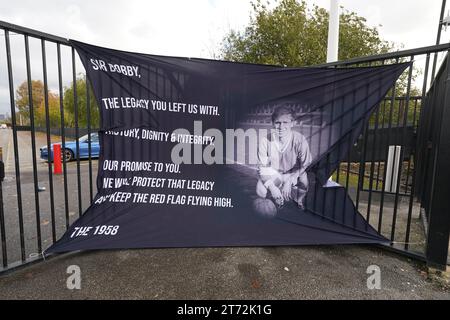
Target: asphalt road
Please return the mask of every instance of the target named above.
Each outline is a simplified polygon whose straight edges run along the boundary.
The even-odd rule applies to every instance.
[[[3,151],[3,160],[5,164],[5,178],[2,184],[5,221],[8,264],[22,259],[21,240],[22,233],[24,241],[24,254],[26,259],[40,252],[38,244],[38,225],[41,233],[41,248],[46,249],[52,242],[51,193],[48,163],[39,158],[39,147],[47,144],[45,133],[36,132],[36,174],[37,178],[35,183],[31,138],[30,132],[19,131],[17,136],[19,163],[19,177],[16,176],[15,156],[12,129],[2,129],[0,133],[0,145]],[[53,200],[55,216],[54,220],[56,232],[55,237],[59,238],[66,229],[66,225],[71,223],[90,205],[89,172],[89,160],[80,160],[80,175],[81,197],[78,192],[77,161],[67,163],[67,196],[64,185],[64,175],[52,175],[53,187]],[[91,161],[92,169],[92,194],[96,194],[97,159]],[[51,143],[60,141],[59,137],[51,136]],[[45,188],[45,191],[38,192],[36,198],[35,186],[39,188]],[[21,231],[20,225],[21,215],[23,222],[23,231]],[[79,197],[81,201],[81,211],[79,207]],[[18,193],[18,184],[20,189]]]
[[[315,246],[256,248],[190,248],[166,249],[90,251],[59,256],[0,278],[0,299],[233,299],[237,300],[252,299],[370,299],[450,299],[450,289],[438,282],[429,280],[422,264],[374,247],[350,245],[334,246]],[[78,265],[80,272],[80,289],[68,289],[67,284],[71,274],[67,269]],[[370,289],[367,285],[368,279],[372,274],[368,272],[369,265],[379,267],[380,289]]]

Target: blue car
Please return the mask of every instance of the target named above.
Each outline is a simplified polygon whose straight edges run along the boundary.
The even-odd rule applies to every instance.
[[[55,143],[61,145],[62,155],[64,155],[66,162],[68,162],[74,159],[80,158],[80,159],[89,157],[89,144],[91,147],[91,157],[95,158],[99,156],[100,149],[98,133],[94,132],[90,134],[90,140],[88,134],[83,136],[78,139],[79,143],[79,155],[77,154],[76,141],[66,141],[64,150],[62,150],[62,142]],[[40,149],[40,158],[49,161],[53,161],[53,144],[51,145],[50,158],[47,146],[42,146]]]

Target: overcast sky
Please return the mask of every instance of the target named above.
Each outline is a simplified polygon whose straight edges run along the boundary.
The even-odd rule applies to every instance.
[[[249,0],[148,0],[144,1],[132,0],[87,1],[75,0],[68,1],[58,0],[15,0],[0,2],[0,20],[57,35],[111,48],[154,54],[210,58],[217,52],[222,38],[231,29],[243,29],[248,22],[251,8]],[[340,5],[366,18],[369,26],[377,26],[383,39],[404,45],[405,49],[420,47],[435,44],[438,22],[442,0],[364,0],[340,0]],[[0,43],[0,113],[9,110],[9,98],[5,59],[3,32]],[[23,37],[11,35],[12,41],[16,86],[26,78],[23,64]],[[32,44],[32,64],[33,78],[40,78],[40,48],[37,42]],[[57,89],[56,74],[56,66],[49,64],[49,83],[51,89]],[[308,0],[309,5],[315,4],[329,9],[329,0]],[[443,33],[441,43],[450,41],[450,31]],[[49,59],[54,56],[54,49],[50,46],[48,50]],[[66,71],[65,84],[69,81],[70,72]],[[66,51],[65,56],[69,59],[71,53]]]

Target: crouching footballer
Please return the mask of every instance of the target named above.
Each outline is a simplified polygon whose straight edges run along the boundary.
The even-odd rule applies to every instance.
[[[262,138],[258,146],[258,159],[259,163],[258,174],[258,181],[256,187],[256,193],[258,197],[254,202],[254,209],[261,215],[268,217],[273,217],[277,214],[277,210],[290,201],[295,202],[299,208],[304,209],[304,201],[308,188],[308,181],[306,169],[311,162],[311,156],[308,143],[304,136],[293,129],[296,122],[295,112],[288,106],[282,105],[274,110],[272,117],[272,122],[273,128],[270,132],[267,137]]]

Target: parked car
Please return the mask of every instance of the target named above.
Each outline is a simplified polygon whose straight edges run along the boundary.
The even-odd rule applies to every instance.
[[[91,147],[91,157],[95,158],[99,156],[100,149],[98,133],[94,132],[90,134],[90,140],[88,134],[83,136],[78,139],[79,143],[79,155],[77,152],[76,141],[66,141],[64,151],[63,149],[62,142],[51,144],[50,157],[48,151],[47,146],[40,147],[40,158],[49,161],[53,161],[53,145],[56,144],[61,144],[61,151],[65,158],[66,162],[79,158],[89,158],[89,144]]]
[[[5,124],[1,124],[0,127],[2,129],[8,129],[8,126]]]

